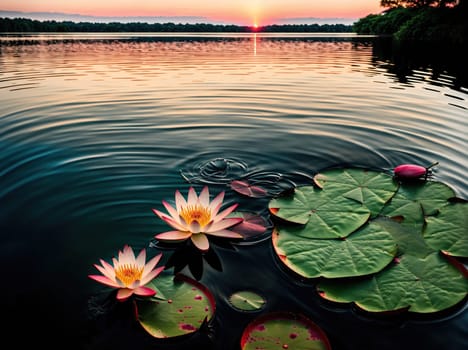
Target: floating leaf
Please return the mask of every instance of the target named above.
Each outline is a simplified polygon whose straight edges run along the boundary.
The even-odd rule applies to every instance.
[[[267,231],[267,227],[272,225],[267,220],[260,216],[256,214],[247,212],[233,212],[227,217],[238,217],[243,218],[242,222],[230,228],[231,230],[240,234],[244,237],[244,239],[255,237],[261,235]]]
[[[428,313],[441,311],[455,305],[465,298],[468,291],[468,281],[465,276],[466,270],[463,265],[442,255],[427,245],[421,233],[409,227],[386,218],[379,218],[371,222],[384,228],[391,233],[399,248],[399,256],[383,270],[374,275],[359,279],[348,279],[326,280],[319,283],[318,289],[322,297],[332,301],[346,303],[353,302],[362,309],[370,312],[407,311],[420,313]]]
[[[361,276],[378,272],[391,262],[397,251],[397,247],[392,235],[380,226],[370,223],[343,239],[312,239],[304,237],[303,232],[306,228],[277,228],[273,236],[273,244],[276,252],[287,266],[300,275],[307,278],[325,277],[331,278]]]
[[[231,182],[231,188],[235,191],[246,196],[251,197],[263,197],[267,195],[267,192],[264,188],[250,184],[248,181],[235,180]]]
[[[229,299],[230,304],[234,307],[240,310],[245,311],[255,311],[260,309],[264,306],[266,302],[264,298],[260,295],[256,293],[249,291],[239,291],[239,292],[232,294]]]
[[[276,349],[280,350],[289,349],[312,350],[329,350],[332,348],[324,331],[308,318],[302,315],[283,312],[275,312],[260,316],[249,324],[244,331],[241,338],[241,350],[253,350],[258,349],[269,350]]]
[[[160,291],[164,294],[166,300],[137,300],[137,308],[138,320],[145,330],[154,337],[161,338],[174,337],[194,332],[198,330],[205,320],[207,321],[212,318],[215,310],[215,305],[214,298],[207,288],[196,281],[186,276],[179,274],[175,276],[165,274],[158,277],[155,283]]]
[[[330,301],[345,303],[353,302],[362,309],[371,312],[382,312],[404,310],[420,313],[429,313],[438,312],[454,306],[466,298],[468,291],[468,281],[458,269],[448,262],[438,252],[434,252],[422,258],[408,254],[396,259],[395,263],[377,274],[367,278],[358,280],[324,280],[317,287],[321,296]]]
[[[380,217],[371,221],[380,226],[392,235],[398,247],[398,255],[409,254],[423,258],[435,250],[428,246],[421,233],[413,229],[398,222],[385,217]]]
[[[327,191],[332,191],[335,195],[339,194],[347,198],[352,199],[366,206],[370,211],[372,216],[376,215],[380,212],[387,201],[394,195],[398,188],[398,184],[393,177],[385,173],[373,171],[365,169],[333,169],[315,175],[314,179],[314,183],[321,188]]]
[[[435,216],[429,217],[426,220],[427,225],[424,232],[424,238],[429,246],[437,250],[441,250],[450,255],[458,257],[468,257],[468,205],[465,203],[455,203],[441,208],[439,214]]]
[[[428,182],[410,183],[401,184],[398,191],[395,195],[382,211],[382,215],[393,217],[401,217],[404,225],[413,227],[421,232],[425,216],[433,215],[437,214],[437,210],[446,205],[449,199],[455,196],[454,191],[448,186],[439,182],[426,181]]]
[[[369,218],[370,214],[369,210],[356,201],[345,198],[333,191],[324,191],[311,186],[303,186],[296,188],[292,194],[273,199],[269,202],[269,208],[271,213],[276,216],[287,221],[300,224],[307,224],[302,235],[312,238],[338,238],[345,237],[363,225]]]

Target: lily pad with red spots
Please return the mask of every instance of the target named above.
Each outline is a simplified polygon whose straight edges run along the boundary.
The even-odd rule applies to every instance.
[[[253,320],[245,329],[241,338],[241,350],[254,350],[258,349],[269,350],[299,349],[304,350],[329,350],[332,348],[324,331],[311,320],[304,315],[285,312],[272,312],[261,316]]]
[[[169,274],[159,275],[153,282],[165,297],[165,300],[155,298],[148,300],[136,300],[138,321],[149,334],[156,338],[167,338],[179,336],[195,332],[201,327],[204,322],[208,321],[213,317],[215,310],[215,303],[214,298],[210,291],[204,286],[198,282],[182,274],[173,275]]]

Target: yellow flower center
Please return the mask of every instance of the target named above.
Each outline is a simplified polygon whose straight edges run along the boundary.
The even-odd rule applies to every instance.
[[[115,270],[115,275],[118,280],[119,280],[127,287],[129,286],[136,281],[141,279],[143,271],[143,267],[141,267],[134,265],[126,264],[122,264],[124,265],[119,265]]]
[[[188,205],[182,208],[179,214],[183,218],[185,222],[189,224],[195,220],[199,223],[201,227],[203,227],[208,224],[211,220],[211,213],[210,209],[200,204],[193,205]]]

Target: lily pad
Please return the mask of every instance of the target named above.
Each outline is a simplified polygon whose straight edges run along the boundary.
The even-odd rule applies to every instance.
[[[398,188],[398,184],[392,176],[382,172],[378,172],[365,169],[359,169],[334,169],[322,172],[314,176],[314,183],[321,188],[327,191],[332,191],[335,195],[339,193],[346,198],[352,199],[364,205],[370,210],[372,217],[376,216],[380,212],[387,201],[394,195]]]
[[[409,311],[417,313],[429,313],[442,311],[455,305],[464,299],[468,292],[468,280],[466,276],[467,271],[462,264],[441,254],[429,246],[418,231],[387,218],[378,218],[371,222],[382,227],[387,231],[391,233],[399,248],[398,257],[383,270],[373,275],[358,279],[347,279],[325,280],[320,282],[317,287],[321,296],[328,300],[343,303],[349,303],[353,302],[362,309],[370,312]]]
[[[375,224],[380,226],[392,235],[398,247],[398,251],[397,255],[400,256],[404,254],[409,254],[417,257],[424,258],[435,250],[429,247],[420,232],[398,222],[386,217],[379,217],[371,221]]]
[[[242,235],[244,239],[252,238],[261,235],[267,231],[267,227],[271,226],[271,223],[259,215],[254,213],[246,212],[233,212],[227,217],[242,218],[243,221],[229,228],[233,231],[238,233]]]
[[[137,309],[138,321],[149,334],[156,338],[163,338],[174,337],[192,333],[198,330],[204,322],[208,321],[213,317],[215,310],[215,303],[214,298],[208,289],[198,282],[188,277],[181,274],[174,275],[166,274],[159,276],[154,282],[165,298],[165,300],[156,299],[148,300],[137,300]]]
[[[410,183],[401,184],[398,191],[388,204],[383,208],[381,215],[400,218],[403,225],[412,227],[421,232],[424,222],[424,217],[436,214],[439,209],[447,204],[449,199],[455,196],[453,189],[443,183],[432,181],[426,181],[428,182]]]
[[[332,278],[362,276],[378,272],[392,261],[397,251],[397,246],[391,234],[379,225],[370,223],[343,239],[313,239],[307,238],[307,234],[303,235],[305,228],[277,227],[272,237],[275,250],[285,265],[303,277],[310,278],[324,277]]]
[[[254,292],[248,291],[240,291],[231,295],[229,299],[230,304],[237,309],[244,311],[256,311],[264,307],[266,300],[260,295]]]
[[[390,266],[381,272],[367,278],[358,280],[325,280],[318,284],[317,288],[321,296],[328,300],[341,303],[349,303],[353,302],[362,309],[370,312],[407,311],[419,313],[430,313],[442,311],[457,304],[466,298],[468,291],[468,280],[456,267],[451,264],[438,252],[434,252],[422,258],[407,254],[398,259]]]
[[[268,193],[265,189],[259,186],[256,186],[244,180],[235,180],[231,182],[231,188],[235,191],[243,195],[250,197],[263,197],[267,195]]]
[[[284,220],[294,223],[306,225],[303,234],[311,238],[342,238],[347,236],[361,226],[369,219],[370,215],[369,210],[359,203],[354,200],[348,199],[333,191],[326,191],[310,186],[303,186],[295,188],[293,193],[273,199],[269,203],[270,212],[274,215]]]
[[[283,312],[275,312],[263,315],[253,320],[245,329],[241,338],[241,350],[254,350],[258,349],[269,350],[277,349],[279,350],[290,349],[313,350],[332,350],[327,337],[323,330],[308,318],[303,315]]]
[[[445,253],[457,257],[468,257],[468,205],[465,203],[456,203],[442,207],[438,215],[429,217],[426,220],[427,225],[424,231],[424,238],[428,245],[437,250],[441,250]]]

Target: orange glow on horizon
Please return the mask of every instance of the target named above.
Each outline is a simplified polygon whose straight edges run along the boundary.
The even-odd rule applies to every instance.
[[[336,0],[329,0],[325,2],[312,2],[308,0],[239,0],[235,1],[219,0],[173,0],[169,3],[165,2],[150,2],[146,0],[102,0],[98,1],[92,0],[43,0],[39,1],[33,0],[2,0],[2,10],[7,11],[38,12],[46,12],[60,14],[77,14],[89,16],[116,17],[179,17],[183,19],[191,17],[206,22],[217,22],[229,24],[252,25],[263,26],[277,23],[288,19],[341,18],[361,18],[372,13],[379,13],[382,9],[377,0],[356,0],[352,1]]]

